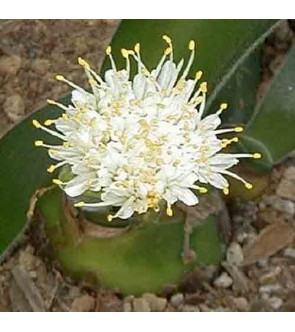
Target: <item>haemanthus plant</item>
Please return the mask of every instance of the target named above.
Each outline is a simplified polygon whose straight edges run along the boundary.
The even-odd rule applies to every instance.
[[[221,104],[219,110],[214,114],[203,116],[206,104],[207,82],[198,83],[202,76],[202,71],[196,72],[194,79],[187,78],[195,57],[195,43],[192,39],[189,43],[190,56],[186,65],[182,59],[177,65],[173,60],[173,48],[171,39],[164,34],[163,39],[169,44],[155,69],[149,70],[141,60],[140,45],[136,44],[134,50],[122,49],[122,54],[126,61],[126,68],[118,70],[109,47],[106,52],[110,59],[112,68],[105,73],[104,80],[94,71],[84,59],[79,58],[79,63],[84,67],[92,91],[86,91],[60,75],[55,76],[57,80],[65,82],[74,88],[70,105],[66,106],[51,100],[47,101],[61,108],[64,112],[59,118],[46,120],[43,125],[37,120],[33,119],[33,125],[60,139],[62,145],[48,145],[38,139],[34,145],[48,148],[50,157],[59,162],[47,168],[50,173],[61,167],[70,166],[70,180],[66,182],[59,179],[52,180],[63,189],[68,196],[77,200],[75,207],[97,208],[106,207],[119,207],[115,213],[107,216],[109,222],[116,218],[127,219],[136,213],[140,215],[146,213],[151,207],[156,213],[161,213],[161,205],[165,205],[167,216],[173,217],[173,204],[179,201],[189,206],[198,204],[197,192],[206,193],[207,189],[201,185],[209,184],[229,194],[229,184],[224,175],[233,177],[243,182],[246,188],[252,189],[252,185],[236,174],[227,169],[239,163],[239,158],[262,158],[260,153],[243,154],[223,153],[229,144],[238,141],[238,137],[227,135],[242,132],[244,127],[218,128],[221,124],[220,114],[228,107],[226,103]],[[130,78],[130,57],[136,61],[137,73],[133,79]],[[88,191],[92,193],[91,202],[81,201],[79,197]],[[56,130],[49,129],[52,124]]]
[[[198,265],[218,264],[222,258],[224,243],[220,240],[217,228],[219,207],[224,207],[218,188],[225,194],[235,194],[237,190],[229,190],[229,179],[243,181],[239,194],[252,193],[257,196],[267,181],[265,174],[295,148],[295,140],[290,129],[295,122],[294,48],[290,52],[262,102],[255,107],[256,92],[260,73],[259,46],[277,23],[273,20],[128,20],[122,22],[107,52],[112,68],[106,61],[99,76],[84,59],[79,58],[79,62],[84,68],[91,88],[85,91],[59,74],[56,78],[73,86],[72,94],[61,102],[49,101],[49,105],[23,121],[0,141],[0,191],[4,194],[0,201],[0,249],[6,253],[7,245],[25,224],[26,215],[31,219],[32,209],[27,213],[30,201],[35,203],[36,190],[56,184],[55,188],[48,191],[38,200],[36,219],[42,219],[54,253],[63,271],[76,278],[118,289],[125,293],[137,294],[148,291],[159,291],[164,284],[178,283],[183,273]],[[164,36],[167,46],[159,63],[162,46],[158,40],[164,30],[174,39]],[[195,39],[200,46],[197,50],[193,41],[189,42],[190,54],[186,60],[188,52],[183,40]],[[35,140],[35,145],[48,147],[49,160],[47,153],[32,146]],[[131,50],[121,49],[125,45],[135,47]],[[208,87],[202,79],[203,75],[209,81]],[[44,130],[37,132],[32,126],[32,120],[35,127]],[[274,123],[271,131],[266,122]],[[138,39],[145,50],[141,53]],[[232,169],[240,160],[239,169]],[[199,61],[193,61],[196,52]],[[204,75],[198,69],[203,67]]]

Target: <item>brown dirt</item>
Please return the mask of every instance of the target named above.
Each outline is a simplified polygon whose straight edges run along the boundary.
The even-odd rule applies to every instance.
[[[56,99],[69,91],[69,87],[57,83],[54,79],[55,74],[62,74],[81,85],[85,85],[86,81],[81,68],[77,63],[77,59],[80,55],[97,67],[101,65],[104,55],[104,49],[108,44],[118,24],[118,20],[0,20],[0,137],[26,114],[44,105],[47,98]]]

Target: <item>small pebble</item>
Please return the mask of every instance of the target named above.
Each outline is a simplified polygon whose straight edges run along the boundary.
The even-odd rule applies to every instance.
[[[274,310],[278,310],[283,304],[283,300],[280,298],[276,297],[272,296],[274,297],[269,298],[269,300],[268,300],[270,305]]]
[[[246,298],[242,297],[237,297],[239,298],[233,298],[234,303],[236,306],[238,311],[242,312],[246,312],[249,311],[249,304]]]
[[[0,58],[0,76],[3,75],[8,75],[15,76],[18,72],[20,68],[21,64],[21,59],[19,56],[13,55],[11,56],[4,56]]]
[[[73,301],[71,311],[74,312],[89,312],[93,310],[95,305],[95,301],[94,298],[88,295],[84,295],[78,298],[77,298]]]
[[[200,311],[205,312],[211,312],[211,310],[207,305],[203,304],[199,304]]]
[[[126,312],[132,312],[132,304],[129,302],[124,302],[123,305],[123,311]]]
[[[259,292],[262,293],[266,293],[268,294],[277,292],[281,290],[282,288],[283,287],[279,284],[272,284],[268,285],[264,285],[259,287]]]
[[[286,257],[295,258],[295,249],[291,248],[286,248],[284,251],[284,256]]]
[[[135,298],[133,301],[133,308],[134,312],[150,312],[151,310],[151,309],[148,303],[145,299],[141,298]]]
[[[293,202],[288,200],[280,199],[279,197],[275,197],[278,198],[274,201],[273,208],[277,210],[278,211],[282,212],[285,214],[292,216],[295,214],[295,206]]]
[[[31,254],[27,252],[22,250],[21,252],[20,250],[19,260],[19,264],[23,267],[28,271],[30,271],[34,269],[35,268],[36,258],[36,257]]]
[[[167,305],[167,301],[168,302],[166,298],[162,298],[158,297],[154,294],[150,293],[146,293],[142,295],[142,299],[143,297],[148,303],[151,309],[151,311],[155,312],[159,312],[164,311]]]
[[[174,295],[173,295],[170,300],[171,305],[176,308],[180,306],[183,303],[184,299],[184,295],[182,293],[178,293]]]
[[[223,272],[220,276],[215,279],[214,284],[216,287],[221,288],[229,288],[233,283],[233,281],[231,277],[225,272]]]
[[[243,256],[243,252],[241,246],[236,242],[232,242],[229,247],[226,254],[226,258],[229,264],[230,263],[232,265],[241,266],[242,263],[244,258]]]
[[[21,116],[23,116],[25,113],[25,105],[22,97],[18,94],[14,94],[6,98],[5,103],[4,101],[3,107],[4,111],[10,120],[15,121],[19,120]]]
[[[200,312],[200,310],[198,306],[194,305],[185,304],[186,305],[183,305],[181,310],[183,311],[181,312]]]

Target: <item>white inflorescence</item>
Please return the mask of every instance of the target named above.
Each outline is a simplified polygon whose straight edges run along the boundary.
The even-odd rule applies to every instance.
[[[140,57],[140,45],[136,44],[134,50],[122,49],[122,55],[126,60],[126,69],[118,70],[109,48],[105,52],[109,56],[112,68],[105,73],[104,81],[81,57],[77,61],[84,67],[92,92],[86,91],[60,75],[56,76],[57,80],[68,83],[73,88],[71,105],[66,106],[48,99],[48,103],[61,107],[65,111],[59,119],[45,121],[43,125],[38,120],[32,120],[35,126],[59,138],[63,144],[54,146],[45,144],[41,141],[36,141],[34,145],[48,148],[50,157],[59,162],[47,168],[50,173],[62,166],[69,165],[74,176],[70,181],[52,180],[57,184],[71,197],[77,197],[88,191],[101,193],[99,201],[94,203],[79,202],[75,205],[92,207],[113,206],[118,207],[117,213],[108,216],[108,220],[115,218],[129,219],[135,212],[141,214],[151,208],[158,212],[161,202],[166,202],[166,211],[169,216],[174,215],[171,206],[178,200],[189,206],[199,203],[196,192],[204,193],[208,190],[201,185],[208,184],[222,190],[225,194],[229,194],[229,184],[225,176],[231,176],[243,182],[247,188],[251,189],[252,185],[228,170],[239,162],[239,158],[260,158],[261,154],[233,154],[220,152],[228,145],[238,141],[238,137],[220,138],[220,134],[241,132],[243,128],[216,129],[221,124],[220,115],[228,106],[222,103],[219,110],[214,114],[203,116],[206,100],[207,82],[198,83],[202,75],[201,71],[197,72],[194,79],[187,78],[195,55],[195,41],[189,42],[190,58],[185,66],[183,60],[176,65],[173,60],[173,51],[171,39],[167,36],[162,36],[168,45],[157,67],[149,72]],[[130,59],[134,59],[138,69],[134,79],[130,78]],[[55,130],[49,128],[54,125]]]

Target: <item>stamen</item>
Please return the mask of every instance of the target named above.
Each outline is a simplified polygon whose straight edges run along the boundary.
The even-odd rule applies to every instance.
[[[140,52],[140,43],[136,43],[135,48],[134,46],[134,51],[139,54]]]
[[[235,130],[235,132],[240,133],[238,132],[243,132],[244,128],[242,127],[238,127],[234,128]]]
[[[45,126],[49,126],[55,123],[56,120],[49,119],[45,121],[44,124]]]
[[[40,146],[44,146],[44,142],[40,140],[38,140],[34,142],[34,145],[38,147]]]
[[[130,71],[130,61],[129,56],[133,54],[134,52],[130,50],[122,49],[121,50],[122,55],[126,60],[126,69],[128,76],[129,79]],[[138,51],[137,53],[139,53]]]
[[[59,81],[67,83],[68,85],[75,89],[84,93],[86,93],[86,91],[79,86],[65,78],[64,76],[60,75],[56,75],[55,78]]]
[[[63,161],[55,165],[50,165],[47,170],[49,173],[53,173],[56,169],[66,164],[67,162],[68,161]]]
[[[193,40],[192,39],[189,43],[189,49],[191,52],[189,60],[187,65],[182,75],[183,78],[185,78],[188,74],[190,70],[194,60],[195,56],[195,41]]]
[[[171,207],[169,207],[171,206],[167,207],[166,212],[167,216],[172,217],[173,215],[173,211]]]
[[[238,137],[234,137],[230,139],[223,139],[222,141],[222,145],[221,143],[222,148],[225,148],[232,143],[234,143],[235,141],[235,143],[239,141],[239,138]]]
[[[196,72],[195,76],[195,80],[198,80],[202,77],[203,73],[202,71],[197,71],[199,72]]]
[[[162,37],[163,39],[168,45],[170,57],[170,61],[173,61],[173,49],[172,42],[171,38],[166,35],[163,35]]]
[[[108,222],[111,222],[113,219],[113,215],[108,215],[107,218]]]
[[[250,183],[245,183],[245,187],[250,190],[253,189],[253,185]]]
[[[204,93],[207,93],[207,82],[204,82],[200,84],[200,91]]]
[[[33,127],[34,125],[36,128],[40,128],[41,127],[41,123],[40,125],[39,121],[34,119],[35,120],[32,120]]]
[[[246,181],[241,177],[234,173],[227,170],[219,170],[219,173],[227,175],[232,177],[236,179],[237,180],[242,181],[240,182],[244,183],[245,187],[249,189],[252,189],[253,186]],[[252,186],[251,187],[251,188],[248,187]]]
[[[76,207],[81,207],[85,206],[85,203],[82,201],[78,202],[73,205]]]
[[[48,173],[53,173],[55,170],[55,165],[50,165],[47,169]]]
[[[263,156],[259,153],[254,153],[253,156],[254,159],[261,159],[262,157]]]
[[[83,66],[86,70],[90,70],[90,66],[87,61],[80,57],[79,56],[78,61],[79,65]]]
[[[230,132],[235,132],[239,133],[243,131],[244,130],[243,127],[234,127],[236,128],[231,128],[223,129],[215,130],[214,132],[216,135]]]
[[[223,189],[224,196],[225,195],[229,195],[229,188],[227,187]]]
[[[53,179],[52,182],[57,185],[64,185],[65,183],[58,179]]]
[[[63,140],[66,140],[66,137],[46,127],[45,127],[38,122],[40,121],[34,120],[32,122],[35,127],[39,129],[41,129],[45,131],[53,136],[57,137]]]
[[[198,189],[200,193],[204,193],[203,194],[208,192],[208,189],[204,187],[199,187]]]
[[[116,73],[117,71],[117,70],[115,62],[111,53],[112,51],[111,45],[110,47],[109,45],[106,49],[106,54],[109,56],[112,68]]]
[[[53,100],[49,99],[47,99],[47,103],[51,105],[55,105],[62,109],[66,111],[68,111],[68,107],[67,107],[64,105]]]

